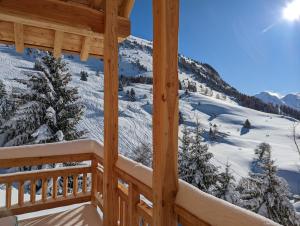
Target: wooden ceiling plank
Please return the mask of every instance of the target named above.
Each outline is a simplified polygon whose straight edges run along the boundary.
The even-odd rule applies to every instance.
[[[87,61],[87,60],[89,56],[90,49],[91,43],[91,38],[89,37],[84,37],[82,44],[82,47],[80,57],[81,61]]]
[[[60,31],[55,31],[54,47],[53,54],[55,58],[59,58],[60,57],[62,52],[62,48],[64,36],[64,32]]]
[[[38,1],[34,0],[0,0],[0,13],[1,15],[0,20],[16,22],[15,19],[21,20],[25,22],[24,24],[52,29],[87,36],[98,37],[104,33],[104,12],[90,8],[84,5],[76,4],[69,2],[49,0]],[[130,22],[128,18],[118,17],[118,36],[125,38],[130,35]]]
[[[126,18],[129,18],[133,7],[134,5],[135,0],[124,0],[119,10],[119,15]]]
[[[16,52],[21,53],[23,53],[24,49],[24,32],[23,25],[18,23],[14,23],[14,36],[15,42]]]

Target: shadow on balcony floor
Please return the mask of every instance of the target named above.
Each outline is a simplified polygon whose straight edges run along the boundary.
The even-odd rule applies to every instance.
[[[102,220],[100,215],[98,212],[96,207],[90,204],[88,204],[69,210],[54,214],[23,220],[19,222],[19,226],[76,226],[102,226]]]

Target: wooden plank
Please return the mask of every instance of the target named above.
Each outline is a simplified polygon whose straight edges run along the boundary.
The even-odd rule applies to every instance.
[[[54,46],[53,55],[56,59],[60,57],[62,52],[62,48],[64,37],[64,32],[60,31],[55,31]]]
[[[97,160],[93,159],[92,162],[92,181],[91,190],[92,202],[96,207],[96,202],[95,202],[97,194],[97,168],[98,164]]]
[[[69,2],[48,0],[39,1],[33,0],[0,0],[0,20],[9,21],[34,26],[76,34],[84,36],[99,37],[103,35],[105,29],[104,12],[92,9],[81,5],[73,4]],[[116,22],[118,27],[118,36],[125,38],[130,35],[130,21],[126,18],[118,17]]]
[[[78,191],[78,175],[74,175],[73,178],[73,194],[76,198]]]
[[[14,39],[16,48],[16,52],[21,53],[23,53],[24,49],[24,34],[23,36],[24,32],[23,25],[18,23],[14,23]]]
[[[118,39],[117,34],[118,26],[117,22],[118,8],[118,0],[108,0],[105,5],[105,22],[104,45],[104,199],[104,225],[109,226],[113,226],[117,225],[118,217],[118,199],[117,192],[118,184],[116,175],[114,171],[115,164],[118,158],[118,79]]]
[[[11,206],[11,201],[12,187],[11,188],[12,184],[11,183],[7,183],[6,186],[6,207],[8,210]]]
[[[19,158],[7,159],[0,159],[0,164],[2,168],[18,167],[23,166],[32,166],[46,164],[54,163],[71,162],[78,162],[87,161],[92,159],[93,155],[92,153],[86,153],[82,154],[58,155],[54,156],[40,157]]]
[[[58,186],[57,181],[58,177],[56,176],[54,176],[53,179],[53,192],[52,196],[54,200],[57,199],[57,190]]]
[[[124,0],[122,3],[122,4],[119,11],[120,11],[120,14],[119,15],[126,18],[129,18],[135,2],[135,0]]]
[[[45,179],[42,179],[42,201],[45,202],[47,201],[48,195],[47,190],[48,192],[48,182],[47,178],[43,178]]]
[[[68,176],[64,176],[63,179],[63,196],[65,199],[68,195]]]
[[[154,153],[153,170],[153,226],[173,226],[177,225],[176,218],[176,214],[174,210],[174,205],[178,187],[177,157],[178,151],[178,37],[179,15],[179,0],[153,0],[154,33],[153,66],[153,77],[154,81],[153,86],[153,149]]]
[[[83,176],[82,191],[84,193],[88,192],[87,191],[87,173],[84,173]]]
[[[30,194],[30,201],[33,205],[35,203],[36,199],[36,180],[34,179],[31,180],[31,184],[30,187],[31,185]]]
[[[137,206],[140,201],[140,195],[137,190],[137,187],[133,184],[129,184],[129,188],[128,195],[129,193],[128,202],[129,200],[128,204],[129,208],[128,210],[129,216],[129,225],[134,226],[139,226],[137,211]]]
[[[21,208],[17,205],[12,206],[9,210],[5,208],[0,208],[0,218],[8,216],[17,215],[23,214],[26,213],[34,212],[42,210],[54,208],[71,205],[79,203],[83,203],[91,201],[91,197],[90,193],[85,193],[87,194],[78,194],[77,198],[72,195],[67,198],[60,197],[57,200],[49,199],[44,203],[41,201],[36,202],[33,206],[30,202],[23,203],[25,204]]]
[[[19,206],[23,206],[24,202],[24,181],[20,181],[19,183],[18,196],[18,204]]]
[[[55,36],[55,31],[31,26],[24,25],[24,43],[25,47],[29,47],[38,48],[43,50],[52,51],[53,49],[53,44]],[[64,33],[64,40],[62,44],[62,52],[77,54],[80,54],[82,47],[82,36],[68,33]],[[1,43],[10,44],[14,45],[14,28],[13,23],[10,22],[0,21],[0,37]],[[104,47],[103,38],[92,38],[90,52],[90,56],[98,56],[98,57],[103,55]]]
[[[176,212],[178,216],[179,222],[180,223],[184,226],[211,226],[211,225],[207,223],[193,215],[183,208],[177,205],[175,207],[175,212]]]
[[[0,183],[5,183],[23,180],[48,179],[47,178],[63,176],[70,176],[74,174],[86,173],[90,173],[91,171],[91,167],[84,167],[80,166],[78,167],[68,167],[52,169],[40,170],[27,172],[23,172],[4,174],[0,175]]]
[[[82,43],[82,47],[80,57],[81,61],[86,61],[88,59],[90,50],[91,42],[91,38],[89,37],[84,37]]]

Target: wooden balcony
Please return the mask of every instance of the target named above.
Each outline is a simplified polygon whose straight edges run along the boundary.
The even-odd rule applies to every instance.
[[[19,221],[19,225],[45,226],[72,225],[102,225],[104,188],[103,183],[103,176],[105,169],[103,165],[103,146],[97,142],[92,140],[82,140],[73,142],[6,148],[0,149],[0,167],[17,167],[68,162],[77,162],[82,164],[70,167],[37,170],[25,172],[19,172],[0,175],[0,185],[4,185],[6,193],[5,206],[0,208],[0,217],[4,217],[23,214],[60,207],[69,206],[67,210],[53,214],[41,216],[37,213],[34,218]],[[224,226],[241,225],[245,226],[262,225],[276,225],[272,221],[230,204],[204,193],[183,181],[179,181],[179,187],[175,203],[176,221],[183,226],[215,226],[220,225]],[[118,186],[114,191],[117,198],[115,209],[118,220],[118,225],[123,226],[153,225],[152,210],[153,195],[152,182],[152,170],[119,154],[118,159],[114,168],[114,173],[118,180]],[[12,201],[12,186],[18,188],[18,201],[15,205]],[[38,181],[41,186],[39,194],[37,194],[36,185]],[[83,203],[85,205],[75,208],[69,205]],[[25,201],[24,196],[30,197],[29,201]],[[58,185],[58,181],[63,181],[62,185]],[[71,179],[72,183],[67,182]]]

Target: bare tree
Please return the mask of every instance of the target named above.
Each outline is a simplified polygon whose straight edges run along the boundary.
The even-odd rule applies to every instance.
[[[300,150],[299,146],[297,142],[297,137],[298,139],[297,135],[297,131],[296,130],[299,124],[299,122],[294,122],[293,125],[293,130],[292,128],[293,132],[293,139],[296,146],[297,150],[299,154],[300,157]]]

